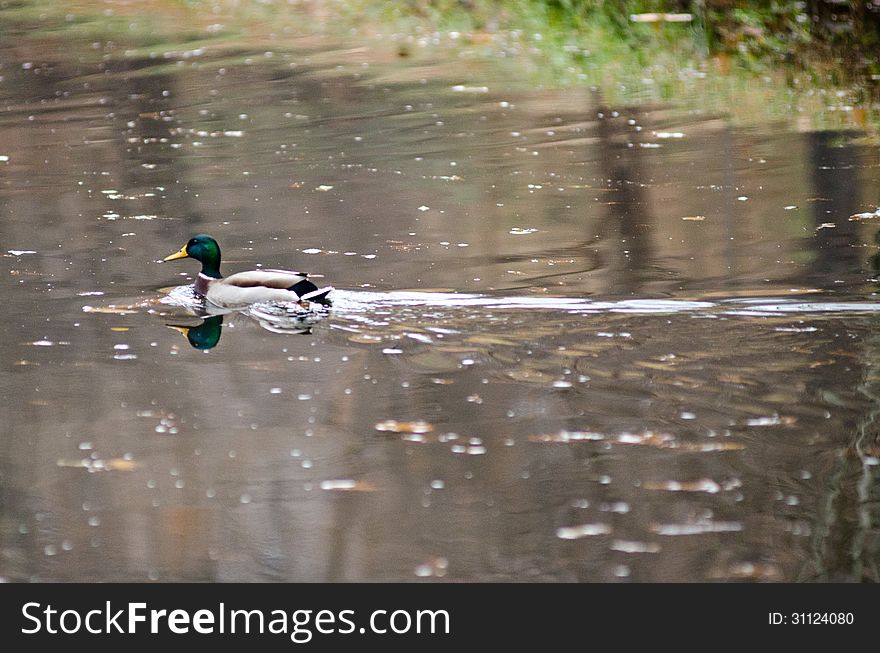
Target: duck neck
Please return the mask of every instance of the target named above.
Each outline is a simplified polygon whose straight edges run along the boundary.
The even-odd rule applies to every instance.
[[[206,295],[209,283],[214,280],[223,278],[219,270],[219,260],[216,261],[202,261],[202,268],[195,281],[195,291],[202,296]]]
[[[201,261],[202,263],[201,275],[214,279],[218,279],[222,278],[222,274],[220,272],[220,259],[219,254],[215,257],[211,257]]]

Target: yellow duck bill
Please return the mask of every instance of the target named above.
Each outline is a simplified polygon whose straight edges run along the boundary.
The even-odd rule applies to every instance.
[[[164,258],[163,261],[167,262],[170,261],[188,257],[189,255],[185,246],[178,251]]]

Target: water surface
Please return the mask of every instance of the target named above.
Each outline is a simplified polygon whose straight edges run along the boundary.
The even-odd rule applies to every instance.
[[[878,433],[880,345],[875,273],[880,149],[863,131],[812,131],[797,119],[743,125],[678,104],[608,105],[599,91],[533,89],[488,63],[460,62],[444,51],[415,59],[384,57],[358,44],[292,38],[281,47],[192,49],[87,58],[24,39],[0,47],[0,294],[6,310],[0,347],[3,387],[0,451],[0,576],[8,580],[193,581],[533,581],[878,580]],[[185,289],[198,268],[194,261],[158,263],[196,232],[210,232],[222,245],[226,272],[259,266],[307,269],[339,289],[331,312],[303,322],[271,306],[205,318]]]

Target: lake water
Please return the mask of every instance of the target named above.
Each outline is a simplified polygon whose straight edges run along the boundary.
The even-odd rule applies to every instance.
[[[876,289],[880,148],[865,128],[816,130],[799,117],[747,124],[682,104],[614,104],[591,88],[539,89],[484,61],[459,61],[446,50],[400,58],[362,44],[306,38],[248,48],[166,48],[153,57],[97,45],[97,55],[19,37],[0,45],[0,296],[5,308],[0,345],[0,577],[10,580],[189,581],[877,581],[880,561],[880,309]],[[260,266],[305,269],[336,288],[334,308],[309,320],[294,320],[270,306],[201,319],[186,288],[199,268],[194,261],[158,262],[201,231],[219,239],[226,273]]]

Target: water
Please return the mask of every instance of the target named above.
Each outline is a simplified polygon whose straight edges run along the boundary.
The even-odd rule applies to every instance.
[[[444,52],[399,60],[351,43],[291,39],[283,48],[172,50],[170,55],[76,56],[20,38],[0,49],[0,195],[3,400],[0,448],[0,576],[9,580],[374,581],[529,581],[878,580],[880,353],[875,275],[879,149],[861,129],[813,131],[797,119],[738,126],[725,116],[674,105],[611,105],[596,91],[533,89],[488,63],[457,61]],[[262,265],[308,270],[339,289],[331,312],[303,318],[269,305],[210,317],[199,310],[186,286],[198,269],[194,261],[158,262],[200,231],[220,240],[226,272]]]

